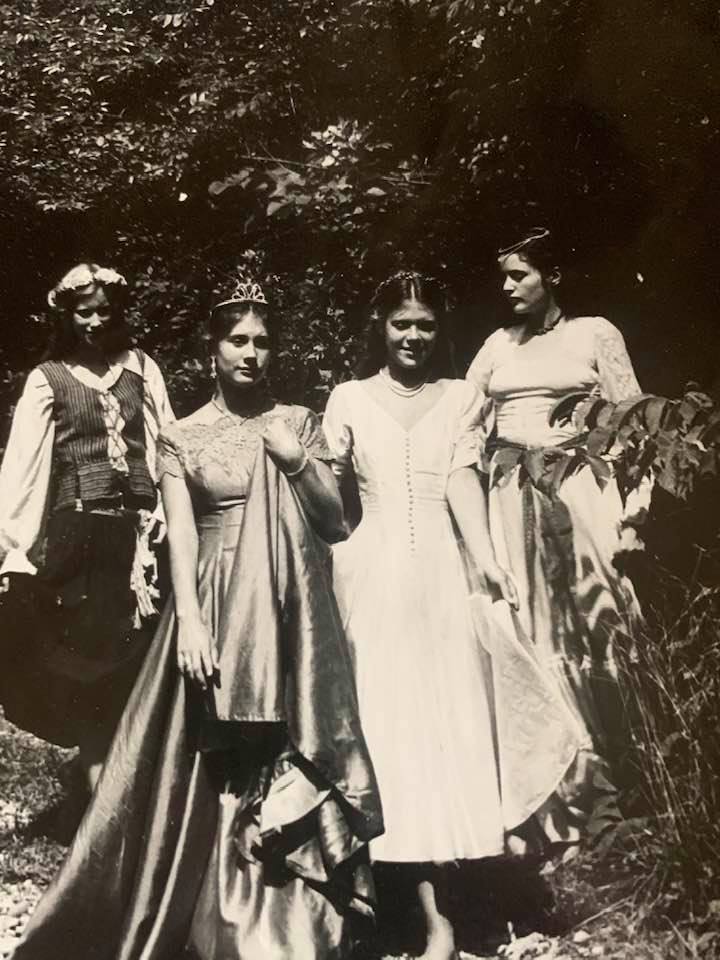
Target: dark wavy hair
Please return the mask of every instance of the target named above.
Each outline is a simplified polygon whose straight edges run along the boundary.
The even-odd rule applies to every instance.
[[[132,332],[126,321],[126,312],[128,299],[126,286],[117,284],[105,284],[95,278],[86,287],[53,291],[52,308],[55,319],[55,327],[43,360],[62,360],[70,356],[77,345],[78,339],[73,324],[73,316],[81,291],[90,286],[103,289],[110,308],[110,321],[105,337],[105,348],[108,355],[112,356],[130,348],[133,344]],[[93,263],[90,268],[99,269]]]
[[[385,336],[385,324],[389,315],[401,307],[405,301],[414,299],[432,312],[438,326],[438,334],[429,364],[429,376],[434,379],[454,376],[448,325],[447,297],[444,290],[437,280],[414,271],[403,271],[392,276],[379,285],[371,301],[371,315],[364,350],[355,370],[358,379],[365,379],[377,373],[387,363],[387,352]]]

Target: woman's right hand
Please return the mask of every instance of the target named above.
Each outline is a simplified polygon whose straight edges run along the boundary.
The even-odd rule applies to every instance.
[[[202,690],[206,690],[219,666],[212,636],[198,614],[188,618],[179,618],[177,638],[177,661],[180,671],[187,677],[196,683]]]

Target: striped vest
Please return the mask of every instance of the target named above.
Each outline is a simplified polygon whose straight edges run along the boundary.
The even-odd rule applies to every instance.
[[[157,494],[146,461],[144,410],[144,385],[141,375],[125,369],[110,390],[117,400],[125,423],[121,433],[128,450],[125,455],[128,468],[127,475],[112,468],[108,453],[108,437],[99,392],[76,379],[62,362],[50,361],[39,365],[53,392],[53,415],[55,426],[50,504],[51,512],[75,506],[78,499],[86,504],[115,498],[122,493],[124,505],[135,509],[154,509]]]

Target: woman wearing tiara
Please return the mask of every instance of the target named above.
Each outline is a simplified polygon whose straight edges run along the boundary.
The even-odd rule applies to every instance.
[[[647,491],[631,496],[624,507],[608,464],[601,459],[577,461],[555,492],[547,480],[547,471],[577,449],[579,440],[573,422],[551,422],[550,411],[562,396],[579,392],[619,402],[641,393],[621,333],[605,318],[565,314],[558,299],[562,279],[548,229],[537,228],[521,241],[499,252],[499,265],[515,322],[492,333],[472,363],[466,377],[491,401],[488,424],[489,526],[496,556],[511,571],[519,592],[519,621],[527,641],[553,677],[558,690],[584,730],[587,749],[576,772],[576,803],[590,807],[599,787],[608,790],[606,759],[622,748],[623,727],[614,651],[618,637],[634,633],[640,613],[633,588],[615,565],[620,553],[636,543],[632,525],[643,517]]]
[[[343,535],[342,508],[319,423],[308,409],[276,403],[268,392],[265,379],[273,345],[273,327],[265,296],[257,284],[239,283],[235,293],[212,309],[208,333],[217,388],[211,401],[161,434],[158,469],[168,523],[173,592],[113,744],[93,801],[62,869],[32,918],[15,960],[55,960],[58,944],[70,944],[76,960],[175,960],[185,953],[196,960],[346,957],[350,919],[372,913],[372,883],[367,862],[367,842],[382,831],[379,800],[358,717],[352,670],[327,572],[327,541]]]
[[[348,540],[333,549],[336,592],[355,663],[361,718],[380,786],[386,833],[370,844],[373,860],[395,865],[412,884],[423,911],[426,931],[425,958],[439,960],[456,957],[455,933],[447,902],[448,863],[500,856],[506,849],[506,835],[521,826],[547,801],[575,757],[578,735],[569,715],[554,698],[532,660],[513,637],[510,609],[516,601],[513,583],[494,558],[486,526],[484,497],[478,474],[480,397],[470,383],[446,378],[450,368],[443,293],[436,282],[415,272],[396,274],[380,286],[374,299],[367,354],[359,379],[334,388],[323,423],[339,476],[353,472],[359,489],[363,518]]]
[[[174,419],[162,375],[152,358],[133,348],[124,316],[127,284],[114,269],[83,263],[70,270],[47,296],[58,323],[46,360],[30,372],[15,411],[0,475],[0,572],[9,585],[1,609],[5,651],[0,697],[7,718],[43,738],[67,747],[78,745],[84,792],[91,791],[147,648],[149,618],[154,615],[151,534],[160,519],[156,514],[155,446],[158,430]]]

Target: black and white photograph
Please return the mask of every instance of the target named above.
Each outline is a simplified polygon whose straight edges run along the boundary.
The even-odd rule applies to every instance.
[[[708,0],[16,0],[0,12],[0,960],[720,960],[720,5]]]

